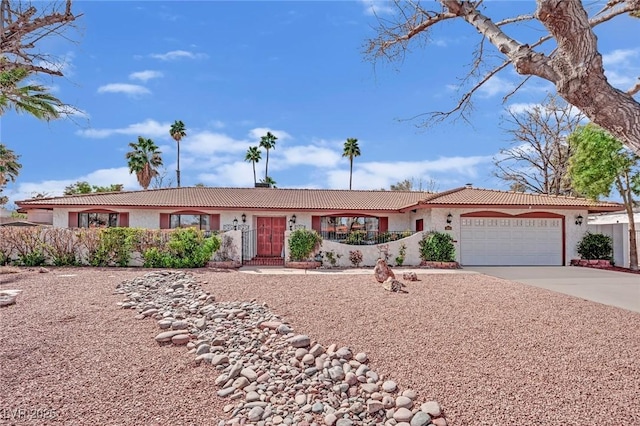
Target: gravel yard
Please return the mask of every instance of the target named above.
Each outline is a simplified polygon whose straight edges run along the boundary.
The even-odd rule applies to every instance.
[[[266,275],[194,270],[194,274],[221,301],[256,299],[267,303],[273,311],[288,320],[296,332],[306,334],[326,346],[334,342],[368,354],[372,368],[406,388],[416,389],[421,399],[439,401],[450,425],[584,425],[640,425],[640,406],[637,402],[640,385],[640,314],[486,276],[457,274],[420,274],[421,281],[408,283],[408,294],[388,293],[368,275]],[[209,424],[226,417],[221,408],[229,402],[216,396],[215,371],[209,366],[197,366],[184,347],[158,346],[153,337],[159,332],[154,320],[134,320],[134,312],[116,307],[122,296],[112,294],[118,282],[149,272],[141,269],[51,269],[49,273],[23,270],[16,274],[0,274],[0,289],[23,289],[16,305],[0,309],[0,423],[33,424]],[[10,420],[17,412],[22,419]]]

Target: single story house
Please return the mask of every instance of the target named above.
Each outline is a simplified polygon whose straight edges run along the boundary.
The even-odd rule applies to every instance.
[[[620,210],[620,203],[597,202],[582,198],[542,195],[474,188],[466,186],[438,193],[411,191],[190,187],[75,195],[17,201],[21,211],[32,212],[53,211],[53,227],[118,226],[163,229],[191,226],[210,231],[242,230],[243,234],[243,259],[258,257],[283,257],[286,231],[302,228],[315,229],[327,240],[345,241],[355,234],[374,243],[380,235],[401,237],[432,230],[450,233],[455,241],[457,260],[463,265],[564,265],[577,256],[576,245],[587,230],[586,219],[590,214]]]
[[[613,242],[613,259],[616,265],[625,267],[629,267],[630,263],[629,255],[630,253],[630,235],[629,218],[625,210],[612,212],[589,215],[587,229],[593,233],[601,233],[610,236]],[[634,221],[636,229],[636,241],[639,253],[640,251],[640,209],[636,208],[634,211]]]

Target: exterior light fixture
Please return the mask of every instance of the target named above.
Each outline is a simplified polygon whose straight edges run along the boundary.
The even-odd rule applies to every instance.
[[[233,223],[234,230],[237,230],[238,220],[239,219],[235,218],[234,219],[232,223]]]
[[[296,215],[294,215],[296,214],[292,215],[291,220],[293,223],[294,225],[296,222]]]
[[[246,214],[243,213],[241,216],[242,223],[246,223],[246,218],[247,218]]]
[[[581,215],[577,215],[575,219],[575,224],[579,226],[581,226],[583,222],[583,216]]]
[[[453,219],[453,217],[451,213],[449,213],[446,218],[446,222],[447,224],[451,224]]]
[[[292,230],[294,221],[292,218],[289,221],[289,230]]]

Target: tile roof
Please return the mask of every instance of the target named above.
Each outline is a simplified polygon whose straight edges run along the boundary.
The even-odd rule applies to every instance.
[[[71,207],[94,206],[130,207],[216,208],[275,209],[317,210],[350,210],[397,211],[406,205],[414,205],[431,193],[412,191],[380,191],[309,189],[253,188],[185,187],[138,191],[130,191],[87,194],[26,200],[17,202],[21,208],[38,207]]]
[[[623,206],[620,203],[595,201],[585,198],[539,194],[535,194],[519,192],[472,188],[473,187],[462,187],[435,194],[429,194],[425,199],[420,201],[420,205],[489,205],[512,206],[543,206],[566,207],[583,207],[608,210],[619,209]]]
[[[410,191],[302,189],[258,188],[181,187],[151,190],[85,194],[18,201],[16,204],[21,208],[39,208],[96,206],[115,207],[144,207],[246,209],[262,209],[321,210],[398,211],[412,209],[419,205],[512,206],[585,207],[592,211],[609,211],[622,209],[622,204],[609,202],[598,202],[582,198],[534,194],[463,187],[439,193]]]

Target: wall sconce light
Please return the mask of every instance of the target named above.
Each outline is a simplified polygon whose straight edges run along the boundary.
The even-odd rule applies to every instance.
[[[582,215],[578,215],[575,219],[575,224],[579,226],[581,226],[583,222],[583,217]]]
[[[232,223],[233,223],[234,230],[237,230],[238,220],[239,219],[235,218],[234,219]]]
[[[246,214],[243,213],[241,216],[242,223],[246,223],[246,218],[247,218]]]
[[[292,215],[291,220],[295,225],[296,221],[296,215],[294,215],[296,214]]]
[[[452,222],[453,217],[451,213],[449,213],[446,218],[446,222],[447,224],[451,224]]]
[[[292,230],[293,228],[293,226],[296,222],[296,215],[292,215],[289,221],[289,230]]]

